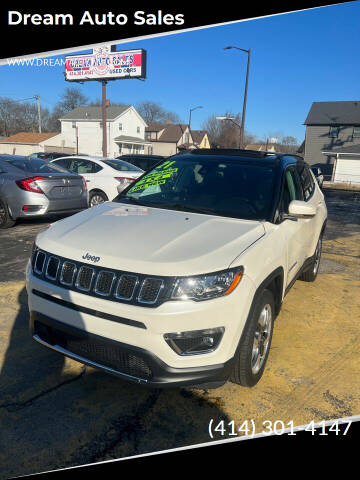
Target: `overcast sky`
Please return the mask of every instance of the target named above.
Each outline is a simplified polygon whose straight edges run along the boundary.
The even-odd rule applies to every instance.
[[[360,100],[360,31],[359,27],[360,11],[360,0],[346,4],[281,15],[124,44],[118,48],[145,48],[148,53],[147,81],[143,82],[134,79],[110,82],[108,88],[109,100],[133,104],[147,99],[159,102],[166,108],[177,112],[184,122],[188,121],[189,108],[203,104],[203,109],[193,112],[192,128],[200,128],[203,121],[211,114],[223,115],[228,110],[241,112],[244,88],[247,54],[233,50],[223,51],[222,46],[233,45],[252,50],[246,128],[251,133],[264,137],[277,132],[294,136],[301,142],[304,136],[304,121],[312,101]],[[40,94],[42,106],[51,108],[58,100],[65,87],[71,85],[64,81],[63,67],[36,67],[0,66],[0,96],[8,96],[16,100]],[[80,88],[92,100],[100,98],[101,88],[98,82],[89,82]]]

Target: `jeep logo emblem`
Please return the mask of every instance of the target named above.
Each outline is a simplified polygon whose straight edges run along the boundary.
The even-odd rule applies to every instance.
[[[97,256],[93,256],[91,255],[87,252],[86,254],[81,257],[85,260],[91,261],[95,263],[97,263],[100,259],[101,258]]]

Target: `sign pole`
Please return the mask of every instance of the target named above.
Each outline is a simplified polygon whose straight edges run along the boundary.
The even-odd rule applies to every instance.
[[[107,81],[102,81],[102,128],[103,132],[102,147],[103,157],[107,157],[107,139],[106,118],[106,85]]]

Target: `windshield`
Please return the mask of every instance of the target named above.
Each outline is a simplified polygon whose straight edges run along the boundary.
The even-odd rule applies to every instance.
[[[103,160],[103,164],[104,163],[113,168],[119,171],[131,171],[141,173],[144,171],[135,166],[124,161],[113,159],[110,160]]]
[[[275,180],[275,166],[267,165],[252,164],[247,160],[242,161],[231,158],[194,158],[195,154],[192,158],[181,156],[164,162],[146,174],[129,188],[126,193],[119,195],[114,201],[140,204],[147,206],[202,213],[252,220],[269,219],[273,203]]]
[[[40,159],[28,157],[14,159],[7,160],[10,164],[19,169],[25,172],[32,173],[70,173],[61,167]]]

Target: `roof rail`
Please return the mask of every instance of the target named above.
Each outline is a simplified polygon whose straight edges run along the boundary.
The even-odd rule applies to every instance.
[[[241,156],[245,156],[263,158],[270,156],[278,156],[282,154],[275,152],[262,151],[243,149],[230,149],[212,148],[210,149],[195,149],[187,151],[186,153],[201,155],[224,155]]]

